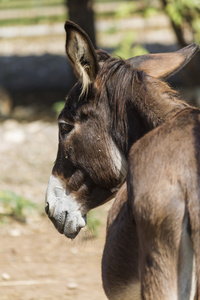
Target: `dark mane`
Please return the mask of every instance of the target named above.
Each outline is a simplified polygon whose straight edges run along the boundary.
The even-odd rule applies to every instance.
[[[122,59],[109,58],[103,65],[97,77],[96,81],[97,89],[96,100],[98,101],[106,97],[108,100],[112,110],[114,110],[116,114],[116,119],[119,120],[123,118],[125,108],[127,103],[133,95],[130,95],[130,87],[134,85],[137,78],[138,72],[133,70],[132,66]],[[116,84],[119,83],[121,84]]]
[[[103,99],[107,99],[108,104],[112,118],[111,118],[113,122],[112,127],[114,128],[118,128],[122,136],[127,136],[128,128],[128,111],[133,108],[133,103],[132,99],[136,97],[140,90],[141,89],[145,90],[145,77],[143,72],[139,72],[133,69],[133,67],[123,59],[111,58],[110,56],[104,63],[98,74],[95,82],[97,89],[95,102],[98,103]],[[128,141],[126,141],[126,144],[121,146],[124,150],[128,151]]]

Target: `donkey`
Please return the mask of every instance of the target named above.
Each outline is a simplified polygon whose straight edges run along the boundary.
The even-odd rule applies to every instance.
[[[88,211],[104,203],[117,194],[108,217],[107,235],[102,264],[102,273],[104,289],[109,299],[190,299],[199,298],[199,233],[198,160],[199,111],[179,99],[177,93],[161,80],[169,77],[186,65],[199,49],[196,43],[172,53],[144,55],[126,60],[113,58],[104,50],[95,50],[86,33],[74,23],[66,21],[65,28],[67,34],[66,45],[67,55],[79,80],[67,97],[65,106],[58,118],[59,134],[58,152],[47,189],[45,210],[59,232],[69,238],[74,239],[82,228],[86,225]],[[128,170],[127,183],[124,184]]]

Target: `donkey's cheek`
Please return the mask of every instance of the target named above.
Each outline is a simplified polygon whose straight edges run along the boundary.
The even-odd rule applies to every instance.
[[[86,219],[85,214],[83,217],[81,211],[80,206],[74,197],[70,195],[70,194],[64,187],[61,180],[57,177],[51,174],[48,186],[46,196],[46,212],[58,231],[63,234],[64,233],[67,237],[71,238],[75,238],[78,233],[86,224]]]

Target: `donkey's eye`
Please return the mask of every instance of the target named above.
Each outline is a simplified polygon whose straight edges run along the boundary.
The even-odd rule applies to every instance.
[[[71,132],[70,131],[73,129],[73,125],[66,123],[59,123],[59,126],[61,135],[67,134]]]

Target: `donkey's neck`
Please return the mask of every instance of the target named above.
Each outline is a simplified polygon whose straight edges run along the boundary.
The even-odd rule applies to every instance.
[[[146,121],[148,125],[149,129],[154,128],[166,121],[172,118],[179,112],[185,108],[190,106],[184,102],[178,99],[178,93],[172,90],[166,83],[146,75],[145,82],[139,89],[139,91],[136,96],[136,101],[135,101],[137,109],[141,115]]]

